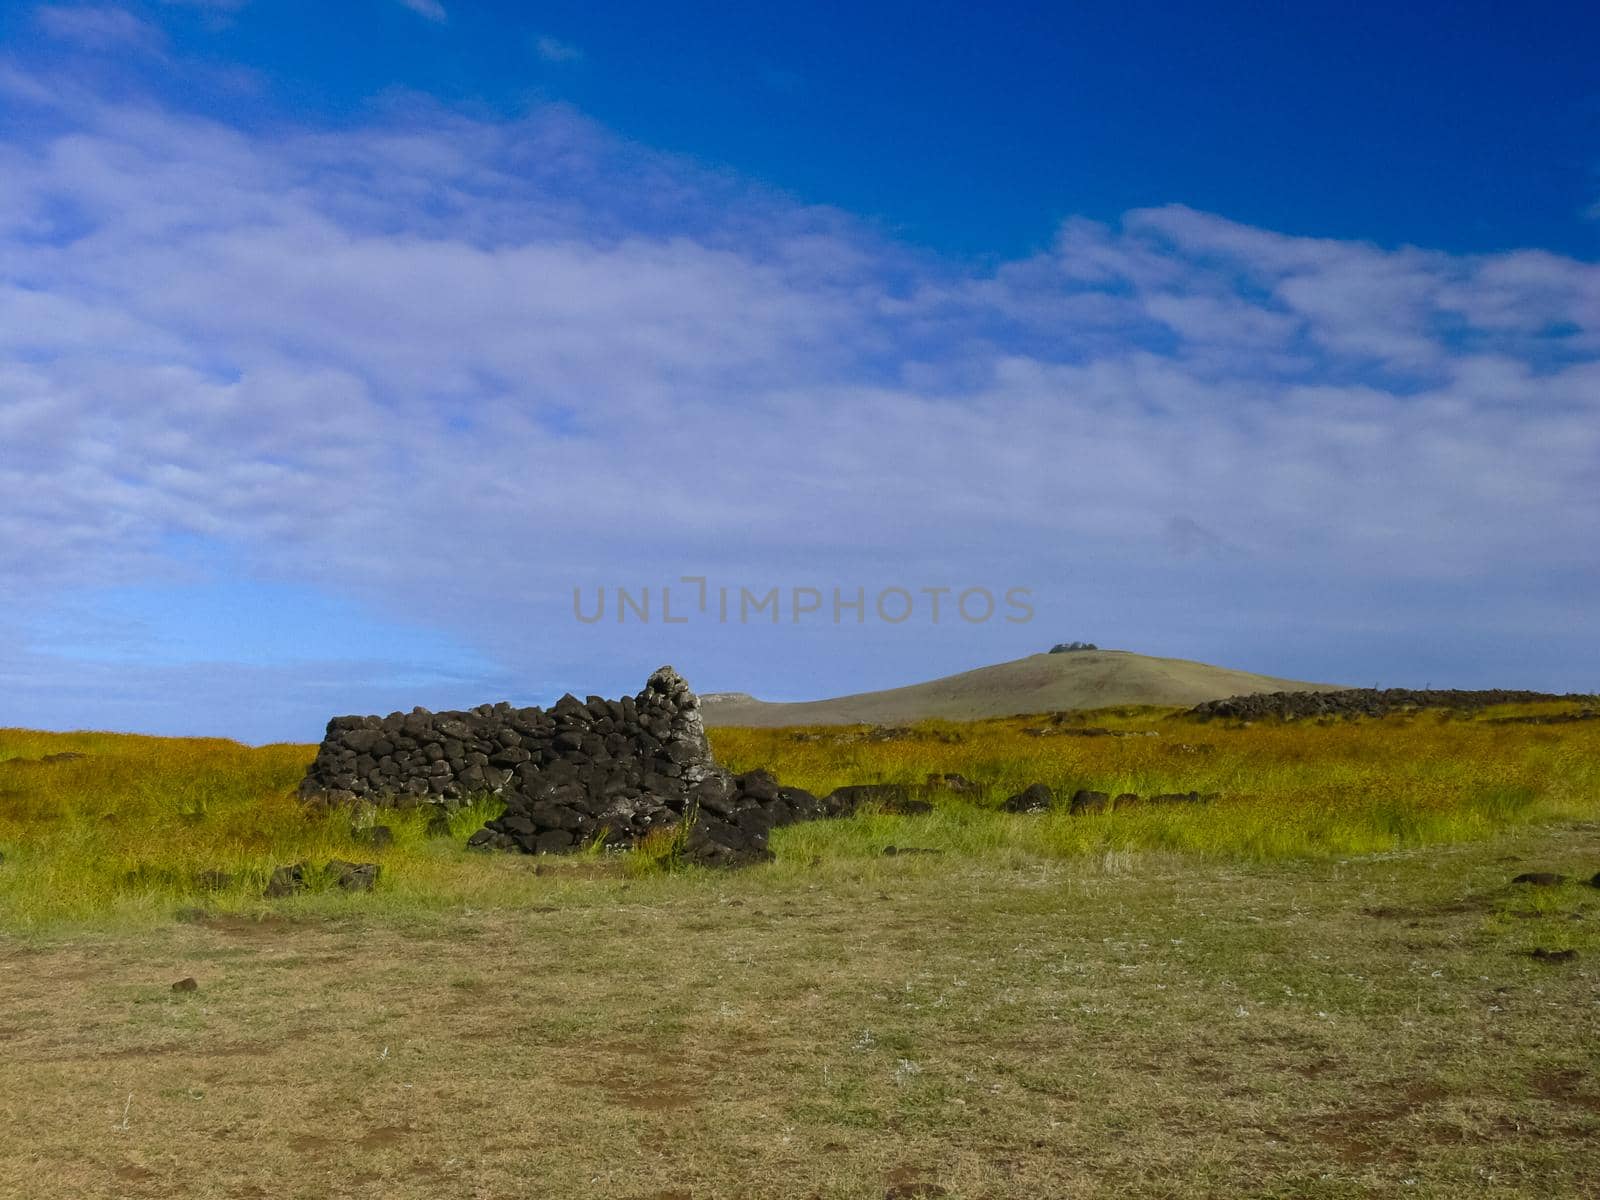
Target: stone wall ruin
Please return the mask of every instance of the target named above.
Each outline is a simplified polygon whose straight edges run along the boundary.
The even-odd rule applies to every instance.
[[[506,812],[474,835],[469,844],[535,853],[563,852],[599,839],[609,845],[628,846],[656,829],[678,827],[690,816],[681,851],[690,861],[733,866],[768,858],[767,837],[774,826],[827,814],[822,801],[799,789],[783,788],[762,771],[735,777],[713,759],[695,694],[672,667],[661,667],[636,696],[613,700],[565,696],[548,710],[496,704],[465,711],[334,717],[299,791],[309,801],[331,804],[367,803],[404,808],[432,805],[448,811],[475,797],[497,795],[506,801]]]

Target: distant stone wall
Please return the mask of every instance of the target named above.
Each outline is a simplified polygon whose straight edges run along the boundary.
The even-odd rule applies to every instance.
[[[695,694],[671,666],[655,671],[639,695],[611,701],[594,695],[582,702],[568,694],[548,710],[488,704],[468,711],[334,717],[299,792],[308,801],[335,804],[362,801],[401,808],[434,805],[449,809],[475,796],[493,794],[505,799],[508,810],[473,837],[472,844],[533,852],[559,852],[601,837],[610,844],[627,845],[653,830],[680,824],[687,812],[695,818],[687,834],[689,856],[696,861],[729,865],[767,857],[766,837],[774,825],[821,814],[820,803],[806,792],[780,788],[763,772],[735,778],[713,760]]]
[[[1274,717],[1288,720],[1319,717],[1380,717],[1390,713],[1418,709],[1440,709],[1469,711],[1504,704],[1562,701],[1588,701],[1595,697],[1581,694],[1560,695],[1519,690],[1387,689],[1354,688],[1327,692],[1281,692],[1251,694],[1204,702],[1191,708],[1192,715],[1208,718],[1256,719]]]

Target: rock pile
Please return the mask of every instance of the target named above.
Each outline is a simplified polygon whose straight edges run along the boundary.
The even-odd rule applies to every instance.
[[[1090,815],[1136,807],[1207,803],[1220,798],[1214,793],[1203,794],[1198,792],[1156,794],[1146,798],[1134,793],[1120,793],[1113,797],[1110,793],[1079,788],[1065,803],[1070,816]],[[1040,813],[1055,810],[1062,799],[1047,784],[1035,783],[1005,800],[1001,806],[1002,811],[1014,813]]]
[[[670,666],[654,672],[639,695],[615,700],[565,696],[548,710],[488,704],[468,711],[334,718],[300,790],[307,801],[335,804],[361,801],[399,807],[431,805],[448,810],[475,796],[494,794],[506,800],[506,811],[469,839],[472,846],[557,853],[600,839],[611,845],[628,845],[656,829],[678,827],[691,815],[680,850],[689,861],[732,866],[768,858],[767,835],[779,825],[831,814],[823,802],[802,790],[782,787],[763,771],[735,777],[714,761],[695,694]]]
[[[1589,700],[1593,697],[1578,694],[1558,695],[1519,690],[1381,689],[1362,688],[1325,692],[1279,692],[1254,694],[1204,702],[1189,710],[1192,715],[1208,718],[1259,719],[1273,716],[1283,719],[1354,716],[1379,717],[1395,712],[1418,709],[1443,709],[1467,711],[1503,704]]]

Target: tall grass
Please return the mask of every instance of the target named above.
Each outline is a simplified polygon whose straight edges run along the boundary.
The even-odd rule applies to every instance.
[[[797,825],[774,834],[775,880],[816,861],[848,863],[881,856],[886,845],[1017,860],[1149,850],[1259,859],[1364,854],[1424,844],[1480,839],[1521,823],[1600,818],[1600,721],[1551,726],[1507,725],[1433,715],[1321,724],[1203,725],[1173,710],[1110,710],[1080,719],[1116,731],[1158,731],[1154,737],[1030,736],[1022,731],[1050,724],[1020,719],[916,726],[909,738],[873,742],[849,730],[818,730],[802,741],[790,730],[713,730],[717,757],[737,771],[763,766],[784,782],[823,794],[842,784],[883,781],[920,785],[931,772],[958,772],[980,786],[967,795],[934,794],[935,812],[916,818],[864,813],[848,820]],[[423,813],[384,812],[396,843],[376,852],[354,839],[350,812],[308,813],[293,795],[315,747],[279,744],[255,749],[217,739],[164,739],[100,733],[55,734],[9,729],[0,735],[0,926],[18,930],[87,919],[167,919],[181,906],[202,905],[213,911],[261,912],[264,883],[277,865],[340,858],[379,861],[386,872],[374,896],[314,895],[270,904],[275,911],[332,911],[354,903],[391,909],[514,905],[578,883],[569,875],[535,878],[530,859],[466,852],[461,843],[497,809],[493,800],[455,814],[451,839],[428,838]],[[1067,795],[1078,788],[1142,794],[1197,791],[1219,796],[1206,805],[1132,809],[1083,818],[1057,813],[1017,817],[997,810],[1004,797],[1036,781]],[[644,887],[655,847],[626,873]],[[39,759],[65,751],[85,757],[46,764]],[[205,873],[219,871],[234,877],[220,889]]]

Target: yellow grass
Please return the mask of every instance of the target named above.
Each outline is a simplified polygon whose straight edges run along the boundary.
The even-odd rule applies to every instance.
[[[926,728],[898,741],[795,740],[788,732],[717,731],[716,751],[735,768],[763,765],[810,789],[957,770],[985,788],[911,819],[872,813],[777,831],[773,865],[729,874],[650,872],[645,856],[544,858],[466,852],[460,843],[491,807],[458,815],[453,839],[427,839],[420,814],[384,814],[399,840],[375,853],[352,841],[349,813],[306,815],[292,792],[314,748],[0,730],[0,1197],[238,1197],[594,1196],[599,1200],[1079,1196],[1543,1197],[1597,1195],[1600,892],[1585,882],[1600,865],[1596,724],[1492,726],[1485,718],[1230,728],[1147,710],[1090,716],[1097,726],[1160,730],[1157,738],[1028,737],[1024,720]],[[1077,817],[996,812],[1008,792],[1038,779],[1060,790],[1218,791],[1212,805]],[[330,857],[380,859],[386,872],[375,894],[260,898],[271,866]],[[1509,880],[1529,869],[1567,874],[1564,886],[1528,889]],[[216,894],[193,879],[211,868],[240,875]],[[940,855],[885,857],[887,844],[944,850]]]
[[[717,756],[737,771],[765,766],[783,782],[822,794],[842,784],[885,781],[919,784],[932,772],[959,772],[982,787],[970,796],[936,795],[933,815],[905,818],[872,814],[781,829],[774,838],[778,872],[820,858],[871,858],[891,843],[1014,862],[1150,850],[1258,860],[1326,857],[1476,840],[1520,824],[1595,817],[1600,811],[1600,721],[1546,726],[1491,723],[1497,714],[1562,711],[1547,704],[1462,718],[1433,713],[1373,721],[1236,725],[1198,722],[1172,709],[1112,709],[1067,721],[1157,737],[1028,736],[1026,728],[1057,728],[1044,718],[922,724],[899,740],[875,741],[838,728],[809,731],[717,729],[711,734]],[[386,874],[373,896],[315,895],[273,905],[317,911],[362,903],[408,911],[461,905],[498,906],[528,902],[532,873],[527,860],[466,852],[461,843],[496,808],[492,799],[456,815],[452,839],[426,838],[423,813],[307,814],[293,794],[315,747],[284,744],[253,748],[222,740],[0,730],[0,923],[16,930],[84,920],[160,921],[187,904],[223,911],[259,911],[264,883],[276,865],[333,858],[380,861]],[[1079,787],[1115,793],[1203,792],[1219,797],[1204,806],[1136,809],[1097,816],[1013,816],[996,810],[1006,796],[1037,780],[1068,796]],[[396,845],[374,852],[353,840],[351,826],[376,819],[395,829]],[[231,884],[215,891],[200,878],[215,870],[235,876]],[[39,758],[70,751],[84,758],[43,764]]]

